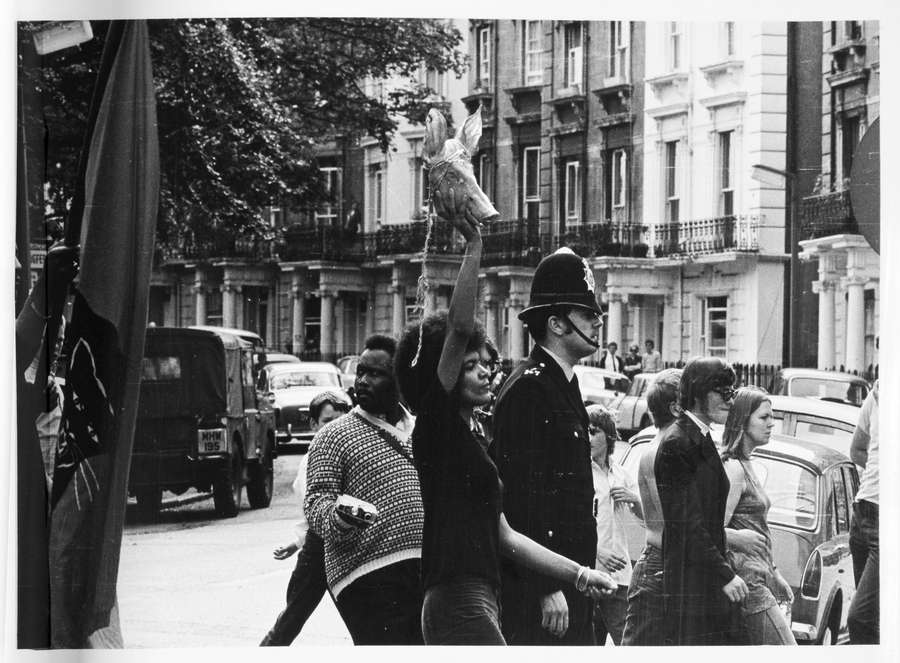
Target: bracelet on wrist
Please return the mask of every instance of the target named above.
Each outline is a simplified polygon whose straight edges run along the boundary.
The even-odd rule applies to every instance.
[[[577,591],[583,592],[587,589],[588,583],[588,574],[590,570],[587,566],[581,566],[576,576],[574,584]]]

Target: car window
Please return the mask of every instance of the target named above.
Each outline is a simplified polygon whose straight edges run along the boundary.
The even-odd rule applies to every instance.
[[[259,376],[257,382],[256,389],[259,391],[266,391],[267,373],[264,371],[260,371]]]
[[[844,475],[844,480],[847,496],[848,504],[852,504],[855,497],[859,482],[858,477],[858,473],[854,465],[849,463],[842,466],[842,470]]]
[[[313,386],[340,386],[339,381],[339,376],[336,374],[322,371],[318,372],[300,371],[294,372],[280,373],[273,376],[271,380],[271,388],[274,390],[296,387]]]
[[[833,399],[861,405],[869,388],[863,383],[856,383],[818,378],[811,378],[797,377],[790,380],[789,387],[789,395],[793,396],[812,397],[823,399]]]
[[[794,436],[810,441],[822,444],[845,455],[849,453],[853,432],[849,425],[835,420],[809,415],[797,415],[797,421]]]
[[[142,380],[147,381],[157,381],[176,380],[181,378],[181,367],[180,358],[176,356],[169,356],[165,357],[142,357]]]
[[[769,523],[809,530],[815,529],[819,507],[818,484],[816,475],[810,470],[782,459],[764,456],[752,458],[754,471],[771,503],[768,518]]]
[[[849,506],[848,502],[841,468],[834,468],[829,472],[829,476],[832,486],[832,503],[834,511],[833,518],[835,534],[841,534],[849,532],[850,520]]]

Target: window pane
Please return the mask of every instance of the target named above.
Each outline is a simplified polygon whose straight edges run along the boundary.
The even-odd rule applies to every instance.
[[[534,197],[538,195],[538,158],[539,154],[537,148],[525,148],[525,154],[524,165],[525,169],[524,186],[524,193],[526,198]]]
[[[802,467],[778,460],[764,457],[753,457],[752,462],[755,472],[771,502],[768,518],[770,523],[805,529],[813,529],[816,523],[816,515],[818,511],[819,497],[816,476]]]

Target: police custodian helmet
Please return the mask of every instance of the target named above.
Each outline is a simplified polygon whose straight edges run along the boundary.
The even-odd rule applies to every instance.
[[[602,315],[602,310],[596,301],[595,284],[592,270],[586,261],[566,246],[541,260],[535,271],[531,285],[529,306],[518,315],[519,320],[524,320],[531,314],[542,309],[548,309],[552,307],[571,306],[583,307]]]

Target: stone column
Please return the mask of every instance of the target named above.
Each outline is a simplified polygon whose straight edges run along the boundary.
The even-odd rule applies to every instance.
[[[292,298],[292,352],[298,356],[305,348],[305,304],[303,284],[300,275],[295,272],[292,276],[291,294]]]
[[[227,276],[220,287],[222,294],[222,326],[227,327],[237,327],[236,310],[239,301],[238,288]]]
[[[499,350],[501,334],[499,315],[499,282],[494,278],[489,276],[484,281],[484,288],[482,297],[485,313],[485,328],[486,334],[495,344]]]
[[[195,273],[195,279],[193,287],[193,291],[195,299],[195,325],[205,325],[207,313],[206,288],[206,276],[204,272],[198,269]]]
[[[335,343],[334,332],[334,319],[335,293],[326,291],[320,291],[321,305],[321,316],[320,351],[324,359],[329,358],[334,352]]]
[[[334,337],[334,343],[333,352],[339,355],[345,354],[345,332],[346,322],[345,315],[346,307],[346,295],[336,297],[334,307],[335,328]]]
[[[370,336],[375,333],[376,299],[377,295],[375,287],[371,287],[367,295],[366,309],[365,332],[366,337]]]
[[[847,371],[863,371],[865,367],[865,335],[864,312],[864,291],[865,279],[851,277],[846,280],[847,300],[847,330],[845,367]]]
[[[835,282],[828,280],[820,280],[812,283],[813,291],[819,294],[818,329],[818,356],[817,365],[819,369],[828,370],[836,366],[835,355]]]
[[[392,322],[391,329],[393,337],[399,337],[403,330],[406,322],[405,303],[405,295],[406,291],[404,279],[404,271],[401,266],[395,264],[392,271],[392,278],[389,290],[392,296]]]
[[[626,349],[622,342],[623,310],[623,298],[622,294],[610,292],[609,297],[607,323],[608,327],[607,332],[607,344],[615,342],[622,351],[623,356]]]
[[[526,351],[525,335],[526,331],[523,323],[517,317],[526,306],[529,297],[530,283],[530,275],[527,279],[514,276],[510,278],[509,295],[505,303],[508,312],[509,346],[504,353],[513,363],[525,357]]]
[[[434,283],[430,283],[425,287],[424,304],[424,317],[433,314],[437,309],[437,293],[438,285]]]

